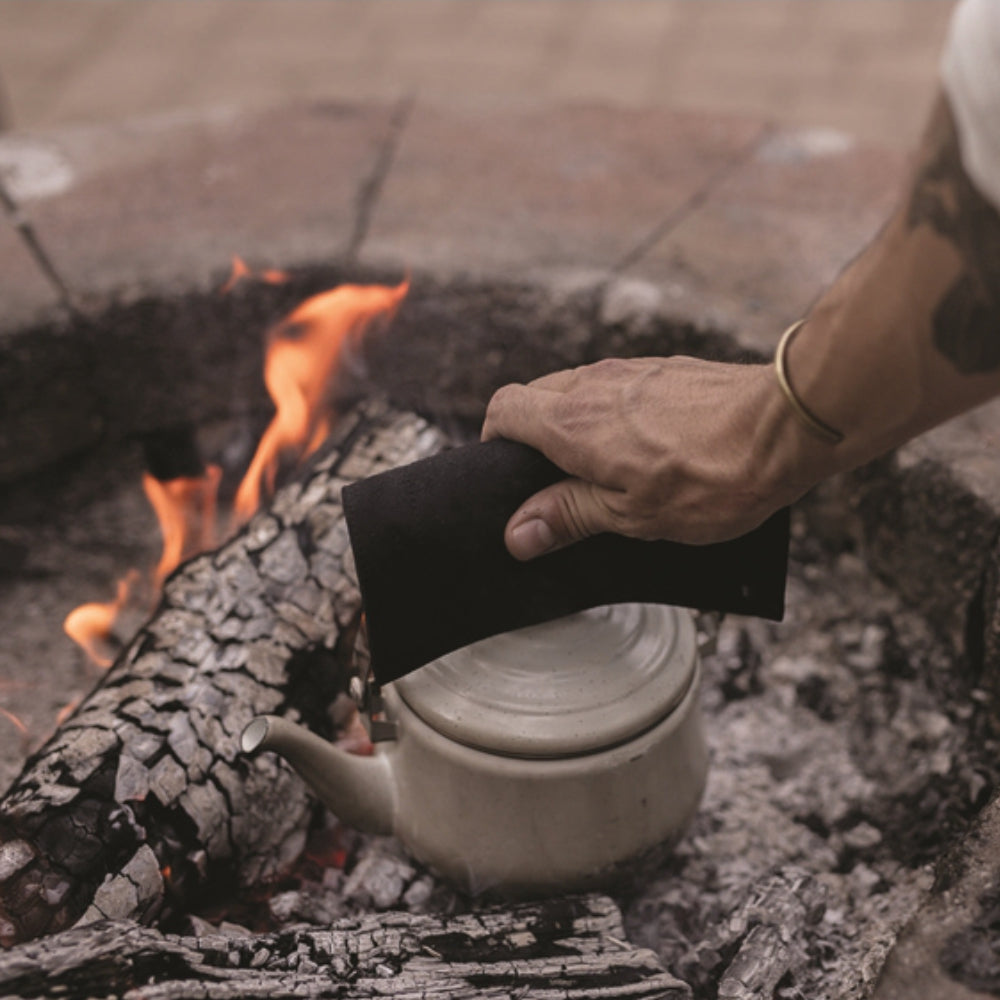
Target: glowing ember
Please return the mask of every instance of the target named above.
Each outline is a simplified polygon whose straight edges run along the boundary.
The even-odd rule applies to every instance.
[[[321,872],[330,867],[343,869],[347,863],[349,852],[344,842],[343,830],[338,824],[327,828],[314,831],[310,834],[307,844],[302,856],[302,860],[317,867]]]
[[[22,720],[11,712],[1,707],[0,708],[0,716],[2,716],[15,726],[22,735],[27,738],[28,736],[28,730]]]
[[[336,738],[335,743],[342,750],[360,756],[372,756],[374,752],[374,747],[359,714],[356,710]]]
[[[259,506],[262,485],[273,492],[276,473],[283,453],[294,449],[299,459],[306,457],[321,444],[329,429],[325,395],[345,347],[360,337],[375,319],[392,317],[408,290],[408,282],[395,287],[346,285],[310,298],[295,310],[272,331],[265,361],[265,383],[276,408],[275,415],[263,436],[246,475],[237,492],[234,507],[238,518],[245,522]]]
[[[154,584],[158,590],[163,581],[183,560],[216,545],[216,513],[217,495],[222,473],[220,466],[211,465],[201,477],[181,477],[163,482],[148,474],[143,475],[143,489],[157,516],[163,541],[162,555],[154,573]]]
[[[100,668],[106,669],[113,661],[99,650],[100,644],[110,639],[112,627],[117,616],[126,603],[132,589],[138,581],[139,575],[136,570],[132,570],[118,582],[116,597],[113,601],[103,603],[95,602],[82,605],[73,610],[64,620],[63,628],[67,635],[81,646],[92,661]]]
[[[55,724],[57,728],[63,724],[73,713],[82,701],[82,695],[78,695],[60,709],[56,716],[56,720]]]
[[[233,290],[240,281],[244,279],[261,281],[270,284],[280,284],[289,281],[289,275],[284,271],[272,269],[267,269],[257,272],[252,271],[239,256],[234,255],[232,263],[232,270],[230,276],[220,289],[220,293],[225,294]]]

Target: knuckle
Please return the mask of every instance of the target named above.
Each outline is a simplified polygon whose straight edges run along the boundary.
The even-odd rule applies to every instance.
[[[488,403],[484,423],[487,429],[497,431],[502,430],[507,424],[520,410],[521,385],[509,384],[496,390]]]
[[[634,359],[627,359],[616,357],[608,357],[600,360],[594,363],[591,367],[594,373],[604,376],[613,377],[631,373],[634,367]]]
[[[511,406],[519,395],[519,391],[522,387],[517,384],[508,384],[497,389],[492,396],[488,405],[488,412],[492,410],[502,410]]]

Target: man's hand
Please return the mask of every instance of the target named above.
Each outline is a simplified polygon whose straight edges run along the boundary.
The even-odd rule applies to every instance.
[[[482,439],[506,437],[534,446],[572,477],[533,496],[510,518],[505,535],[506,546],[517,559],[529,559],[602,531],[640,538],[705,543],[729,539],[752,529],[778,508],[800,496],[820,475],[790,482],[786,469],[803,469],[801,450],[809,445],[791,419],[770,366],[721,364],[684,357],[611,360],[546,376],[526,385],[509,385],[499,390],[489,404]]]
[[[831,473],[856,467],[937,424],[1000,393],[1000,211],[980,193],[963,169],[956,127],[946,100],[940,95],[928,126],[906,196],[871,245],[848,266],[813,308],[791,344],[785,363],[797,397],[810,411],[845,435],[842,443],[832,447],[798,425],[770,366],[717,364],[683,357],[608,361],[500,389],[489,405],[482,438],[508,437],[538,448],[573,478],[532,496],[509,521],[504,539],[514,557],[528,559],[600,531],[702,544],[726,539],[747,531]]]

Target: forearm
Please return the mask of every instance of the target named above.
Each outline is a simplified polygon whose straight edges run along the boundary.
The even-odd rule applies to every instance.
[[[870,247],[851,264],[808,314],[807,321],[790,345],[786,361],[795,392],[818,417],[844,433],[844,441],[837,446],[800,442],[800,451],[789,463],[808,467],[808,479],[855,466],[1000,392],[1000,213],[974,189],[962,168],[954,126],[944,98],[937,103],[918,157],[914,175],[902,204]]]
[[[912,179],[899,208],[870,247],[844,272],[810,312],[786,351],[784,370],[793,395],[812,415],[843,434],[838,442],[816,433],[786,397],[774,370],[766,365],[725,365],[679,357],[608,361],[499,390],[489,405],[483,437],[509,437],[537,447],[572,477],[531,497],[509,520],[506,545],[517,558],[530,558],[600,531],[697,543],[723,540],[749,530],[782,505],[792,502],[825,477],[863,463],[936,424],[1000,392],[1000,216],[965,176],[950,114],[941,99],[932,118]]]

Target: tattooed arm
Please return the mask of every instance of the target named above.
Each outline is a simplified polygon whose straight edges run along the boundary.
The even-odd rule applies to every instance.
[[[529,385],[504,387],[490,402],[483,437],[507,436],[536,446],[573,477],[531,498],[510,520],[505,538],[517,558],[530,558],[600,531],[695,542],[720,540],[745,531],[825,477],[860,464],[1000,392],[1000,214],[976,189],[963,170],[955,125],[945,97],[938,98],[904,200],[874,241],[843,273],[812,310],[788,349],[787,366],[795,391],[816,416],[844,433],[841,444],[829,445],[804,428],[793,415],[770,366],[722,365],[685,358],[609,361],[547,376]]]
[[[851,467],[1000,392],[1000,212],[976,190],[962,167],[957,132],[945,98],[936,102],[906,199],[876,240],[845,272],[811,312],[806,326],[790,347],[789,362],[796,387],[817,413],[846,433],[845,443],[837,448],[836,467]]]

